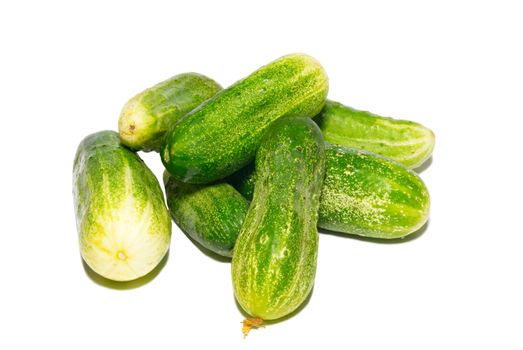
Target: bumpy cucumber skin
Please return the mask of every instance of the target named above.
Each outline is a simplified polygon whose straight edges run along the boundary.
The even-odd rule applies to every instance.
[[[278,59],[261,68],[242,80],[223,90],[187,115],[171,130],[167,134],[161,152],[162,160],[167,170],[178,180],[190,183],[208,183],[225,177],[245,166],[253,159],[265,130],[271,123],[283,116],[315,116],[323,107],[328,91],[328,78],[322,66],[312,57],[302,54],[292,54]]]
[[[169,248],[171,233],[171,222],[160,185],[154,175],[139,157],[121,144],[118,134],[112,131],[102,131],[86,137],[80,144],[75,156],[73,172],[73,194],[81,254],[85,262],[96,272],[106,278],[117,281],[129,281],[140,277],[148,273],[162,260]]]
[[[333,101],[328,100],[322,112],[314,118],[322,131],[326,141],[338,145],[362,149],[384,156],[399,162],[410,168],[417,168],[430,157],[434,149],[435,139],[434,133],[426,127],[416,122],[383,117],[364,111],[357,110]]]
[[[317,223],[319,200],[324,173],[325,158],[323,138],[317,125],[309,118],[295,117],[277,120],[267,132],[256,155],[256,166],[259,170],[252,202],[236,242],[232,262],[232,278],[236,298],[244,310],[253,316],[265,320],[278,319],[294,311],[306,298],[313,286],[316,268],[318,245]]]
[[[336,146],[329,146],[326,150],[326,173],[321,198],[318,224],[321,228],[364,236],[385,239],[391,239],[400,238],[416,231],[424,225],[429,215],[430,199],[428,191],[422,180],[414,171],[410,170],[399,163],[366,151]]]
[[[123,144],[135,150],[152,151],[159,151],[165,134],[179,119],[206,100],[221,90],[221,86],[213,80],[201,74],[191,72],[177,75],[154,86],[138,94],[129,100],[123,107],[118,124],[119,134]]]
[[[416,231],[423,226],[429,217],[430,199],[427,188],[419,176],[399,163],[373,153],[357,149],[331,145],[326,143],[326,164],[325,177],[320,200],[318,227],[347,234],[383,239],[395,239],[404,237]],[[252,198],[255,180],[254,167],[250,166],[243,169],[227,179],[238,191],[248,199]]]
[[[204,247],[222,256],[231,257],[233,248],[249,207],[249,202],[229,184],[225,182],[202,185],[188,184],[177,181],[167,171],[163,174],[168,206],[172,217],[178,226],[193,239]]]

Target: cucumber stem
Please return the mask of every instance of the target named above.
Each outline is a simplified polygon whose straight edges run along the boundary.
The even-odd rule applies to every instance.
[[[264,327],[263,323],[263,319],[262,319],[258,317],[254,318],[248,319],[243,320],[242,325],[243,323],[242,331],[244,335],[244,339],[249,334],[250,330],[254,328],[255,329],[262,327]]]

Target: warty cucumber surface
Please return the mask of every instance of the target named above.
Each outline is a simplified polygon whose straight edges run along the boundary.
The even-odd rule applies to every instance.
[[[427,187],[418,175],[401,164],[376,154],[362,150],[326,144],[326,168],[320,203],[318,227],[343,233],[383,239],[393,239],[405,237],[421,228],[429,218],[430,198]],[[248,199],[252,198],[256,181],[254,167],[250,165],[227,179],[234,187]]]
[[[217,254],[227,257],[231,257],[233,248],[239,232],[249,207],[248,201],[228,183],[221,182],[204,185],[188,184],[176,180],[165,170],[164,181],[168,206],[172,217],[178,226],[191,238],[205,248]]]
[[[326,150],[326,174],[323,186],[320,203],[318,226],[325,229],[368,237],[387,239],[401,238],[416,231],[422,227],[428,219],[429,214],[430,200],[427,188],[419,176],[399,163],[367,151],[339,146],[328,146]]]
[[[188,114],[167,133],[161,152],[162,160],[167,170],[178,180],[189,183],[207,183],[226,177],[246,165],[253,160],[265,129],[274,121],[284,116],[314,116],[320,112],[324,105],[328,90],[328,78],[322,66],[312,57],[302,54],[292,54],[280,58],[262,67],[244,79],[223,90]]]
[[[235,297],[244,310],[254,317],[265,320],[278,319],[294,311],[307,297],[313,287],[316,268],[318,245],[317,224],[319,200],[324,173],[325,158],[323,138],[318,127],[311,119],[302,117],[278,119],[268,130],[256,155],[257,175],[254,196],[237,239],[232,261],[232,274]]]

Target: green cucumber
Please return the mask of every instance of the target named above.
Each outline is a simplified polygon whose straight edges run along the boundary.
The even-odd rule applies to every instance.
[[[303,117],[282,118],[271,126],[265,135],[256,156],[257,175],[254,196],[236,242],[232,262],[232,275],[235,297],[243,309],[258,320],[269,320],[281,318],[295,310],[307,297],[313,286],[316,268],[318,241],[317,224],[319,200],[324,173],[325,158],[323,137],[318,127],[311,119]]]
[[[144,276],[160,263],[169,248],[171,233],[171,221],[164,200],[162,191],[157,179],[136,153],[132,152],[121,144],[118,134],[112,131],[102,131],[88,136],[79,144],[74,161],[73,176],[73,192],[77,226],[81,255],[88,266],[101,276],[116,281],[128,281]]]
[[[416,231],[424,225],[429,216],[430,198],[427,188],[419,176],[399,163],[373,153],[357,149],[331,145],[326,143],[326,171],[320,203],[318,227],[343,233],[383,239],[394,239],[406,236]],[[251,166],[237,172],[227,180],[244,196],[250,199],[254,190],[255,176],[254,170]]]
[[[229,183],[245,198],[250,201],[252,198],[254,193],[255,179],[255,170],[254,161],[245,167],[239,170],[226,178],[225,180]]]
[[[184,73],[175,76],[152,87],[138,94],[129,100],[123,107],[118,124],[119,134],[123,144],[135,150],[151,151],[152,150],[159,151],[165,134],[179,119],[203,102],[221,90],[220,85],[213,80],[203,75],[196,73]]]
[[[434,133],[426,127],[416,122],[401,120],[378,116],[369,112],[357,110],[333,101],[328,100],[322,112],[314,118],[322,131],[326,141],[337,145],[362,149],[384,156],[397,161],[410,168],[417,168],[431,156],[435,142]]]
[[[326,151],[326,174],[322,191],[318,223],[319,227],[330,230],[370,237],[385,239],[401,238],[420,229],[428,219],[430,202],[428,190],[419,176],[399,163],[378,155],[362,150],[337,146],[329,146]]]
[[[261,68],[244,79],[223,90],[188,114],[173,128],[167,133],[161,152],[162,160],[167,170],[178,180],[190,183],[208,183],[225,177],[240,169],[253,160],[265,129],[273,122],[283,116],[314,116],[320,112],[323,107],[328,90],[328,78],[322,66],[312,57],[302,54],[292,54],[278,59]]]
[[[229,184],[225,182],[206,185],[200,185],[188,184],[177,181],[167,171],[163,174],[168,206],[172,217],[178,226],[190,237],[204,247],[222,256],[231,257],[233,247],[249,207],[248,201]]]

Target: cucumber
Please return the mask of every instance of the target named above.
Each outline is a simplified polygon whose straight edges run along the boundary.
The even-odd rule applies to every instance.
[[[318,225],[324,229],[364,236],[385,239],[391,239],[400,238],[416,231],[424,225],[428,218],[430,202],[428,190],[419,176],[399,163],[378,155],[362,150],[337,146],[329,146],[326,151],[326,174],[321,196]]]
[[[188,184],[177,181],[167,171],[163,174],[168,206],[172,217],[178,226],[191,238],[206,248],[222,256],[231,257],[233,247],[248,209],[249,205],[247,200],[229,184],[225,182],[206,185],[200,185]]]
[[[79,144],[74,161],[73,176],[73,193],[81,256],[90,268],[103,277],[117,281],[129,281],[145,275],[161,262],[169,248],[171,233],[171,223],[160,186],[154,175],[139,157],[121,144],[118,134],[112,131],[102,131],[88,136]]]
[[[161,152],[162,160],[167,170],[178,180],[190,183],[207,183],[224,178],[243,167],[253,160],[265,129],[273,122],[283,116],[314,116],[322,110],[328,90],[328,78],[322,66],[312,57],[302,54],[292,54],[278,59],[261,68],[244,79],[223,90],[188,114],[172,129],[167,133]]]
[[[435,140],[434,133],[426,127],[416,122],[401,120],[378,116],[369,112],[357,110],[333,101],[328,100],[322,112],[314,118],[322,131],[326,141],[338,145],[366,150],[392,159],[401,163],[410,168],[417,168],[430,157],[434,148]]]
[[[326,144],[326,173],[320,200],[318,227],[343,233],[383,239],[394,239],[404,237],[416,231],[424,225],[429,215],[430,199],[428,191],[424,183],[416,173],[397,162],[367,151]],[[227,179],[238,191],[248,199],[252,198],[255,180],[254,167],[250,166],[239,171]]]
[[[245,198],[251,202],[254,192],[255,180],[255,170],[254,161],[245,167],[239,170],[226,178],[225,181],[229,183]]]
[[[295,310],[307,297],[314,283],[318,246],[318,234],[316,224],[318,216],[319,197],[323,180],[325,160],[323,139],[320,130],[311,119],[303,117],[281,118],[269,128],[256,155],[256,163],[257,175],[254,196],[237,239],[232,260],[232,278],[236,299],[243,309],[258,320],[269,320],[281,318]]]
[[[123,107],[118,124],[119,134],[123,144],[135,150],[152,151],[159,151],[165,134],[179,119],[203,102],[221,90],[220,85],[213,80],[203,75],[196,73],[184,73],[175,76],[152,87],[138,94],[129,100]]]

